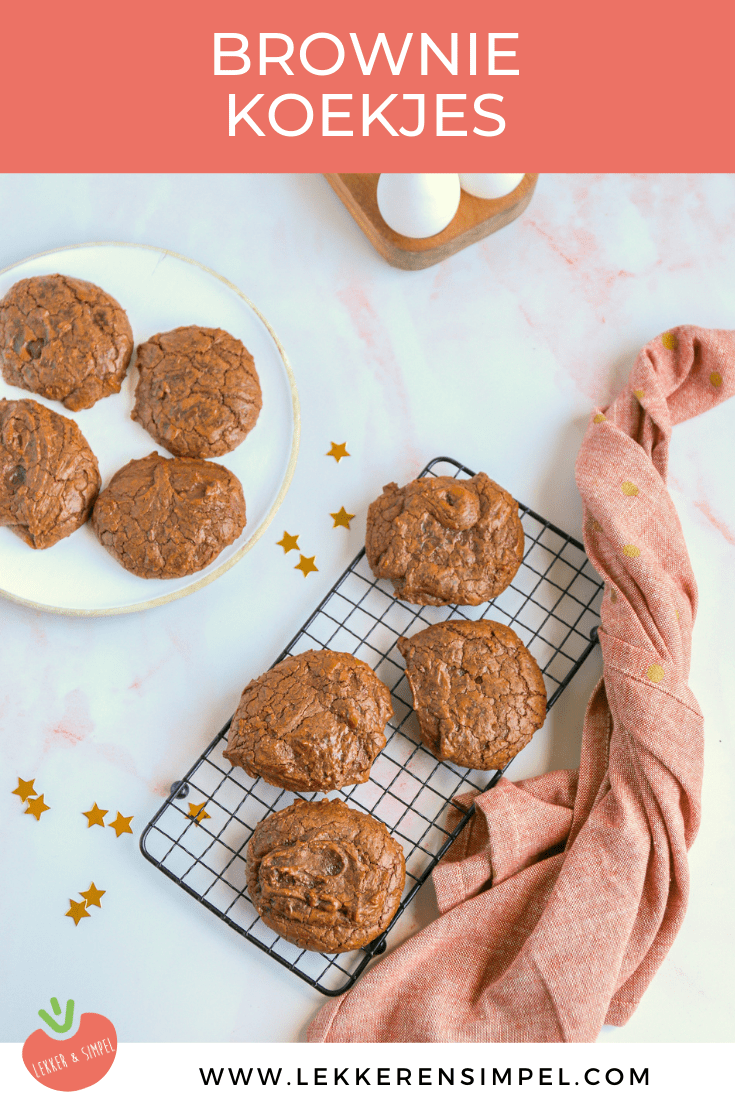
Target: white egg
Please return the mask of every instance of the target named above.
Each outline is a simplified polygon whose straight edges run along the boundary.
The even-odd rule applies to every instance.
[[[514,191],[524,177],[525,173],[493,173],[489,174],[473,173],[459,174],[461,186],[463,190],[473,196],[485,199],[498,199]]]
[[[451,222],[458,208],[461,194],[458,174],[442,173],[381,173],[377,188],[377,201],[381,215],[390,228],[402,235],[413,238],[425,238],[438,234]]]

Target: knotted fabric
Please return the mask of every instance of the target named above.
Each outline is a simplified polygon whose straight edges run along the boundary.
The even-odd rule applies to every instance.
[[[622,1025],[628,1020],[675,938],[685,912],[689,883],[687,853],[698,831],[703,760],[703,720],[687,682],[697,593],[680,523],[665,484],[672,426],[711,408],[735,392],[735,333],[684,326],[663,334],[640,352],[625,388],[609,408],[592,415],[575,467],[584,507],[584,536],[588,555],[605,582],[600,631],[604,671],[586,710],[579,771],[559,771],[516,784],[504,780],[475,799],[476,814],[433,874],[441,916],[365,974],[351,991],[325,1005],[310,1026],[309,1040],[335,1042],[587,1042],[595,1040],[603,1023]]]

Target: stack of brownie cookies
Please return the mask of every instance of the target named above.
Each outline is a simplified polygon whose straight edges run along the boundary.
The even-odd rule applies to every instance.
[[[261,389],[252,356],[240,341],[223,330],[189,326],[153,336],[136,350],[139,375],[133,416],[174,458],[154,453],[123,466],[101,492],[97,459],[75,422],[29,399],[0,401],[0,525],[6,525],[34,549],[48,548],[88,521],[102,544],[126,570],[144,578],[169,579],[184,577],[206,567],[245,529],[246,509],[242,486],[232,471],[209,460],[235,449],[255,426],[262,404]],[[62,403],[71,412],[89,408],[99,400],[120,391],[133,353],[133,333],[126,313],[115,299],[92,283],[59,274],[21,279],[0,302],[0,366],[5,382]]]

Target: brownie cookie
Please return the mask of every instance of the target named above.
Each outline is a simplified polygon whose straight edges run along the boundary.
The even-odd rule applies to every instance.
[[[92,517],[92,527],[103,546],[128,570],[143,578],[172,579],[195,573],[210,564],[223,549],[239,537],[245,525],[246,512],[242,486],[234,474],[220,465],[196,459],[167,459],[154,452],[145,458],[131,461],[117,472],[97,498]]]
[[[401,488],[394,483],[385,486],[382,495],[369,506],[367,521],[366,549],[369,565],[377,577],[390,579],[395,587],[395,596],[406,602],[423,605],[467,604],[476,605],[490,600],[505,589],[516,573],[523,557],[524,537],[517,504],[509,494],[482,472],[471,478],[433,477],[417,479]]]
[[[0,525],[7,526],[33,549],[45,549],[77,530],[88,519],[100,487],[100,478],[97,460],[82,433],[73,421],[30,399],[0,400]]]
[[[406,671],[420,725],[422,739],[437,758],[475,769],[487,770],[502,768],[528,743],[536,730],[542,726],[546,712],[546,690],[540,668],[515,633],[507,626],[489,620],[469,621],[450,620],[432,626],[409,638],[400,638],[397,645],[406,662]]]
[[[298,801],[262,821],[254,831],[247,850],[247,882],[249,895],[263,922],[282,937],[304,949],[333,953],[356,949],[372,941],[387,928],[398,907],[405,880],[405,861],[402,849],[383,824],[371,816],[352,809],[338,799],[316,802]]]
[[[139,371],[135,406],[131,416],[141,424],[156,441],[175,455],[204,458],[221,456],[239,445],[255,425],[262,405],[261,389],[252,356],[240,341],[223,330],[188,326],[157,335],[138,347],[136,360]]]
[[[61,402],[69,409],[75,411],[91,407],[100,399],[120,391],[133,349],[133,335],[127,316],[116,300],[94,284],[67,276],[56,274],[25,279],[16,283],[0,302],[0,368],[7,383]]]
[[[351,655],[327,650],[312,650],[288,657],[246,686],[229,730],[228,748],[223,754],[232,764],[241,766],[251,777],[260,777],[277,787],[300,792],[337,790],[345,785],[366,782],[374,759],[386,743],[384,728],[393,711],[389,691],[367,664]]]

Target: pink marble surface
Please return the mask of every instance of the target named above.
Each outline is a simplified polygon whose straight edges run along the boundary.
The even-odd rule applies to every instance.
[[[0,267],[60,245],[96,240],[141,242],[169,248],[210,266],[236,283],[271,321],[291,357],[302,402],[302,445],[293,485],[272,528],[238,566],[210,586],[180,602],[129,616],[90,620],[63,618],[0,602],[0,723],[3,902],[0,929],[5,997],[0,1012],[0,1041],[23,1040],[50,994],[73,998],[114,1019],[121,1040],[297,1041],[322,998],[241,939],[142,860],[137,836],[177,779],[230,714],[246,681],[270,664],[362,544],[366,507],[386,481],[409,479],[434,454],[448,454],[489,473],[521,499],[576,535],[582,515],[572,466],[591,406],[606,404],[624,380],[640,345],[676,323],[735,328],[735,179],[717,176],[542,176],[528,213],[509,227],[433,269],[412,273],[391,269],[376,255],[320,176],[208,176],[0,177],[0,204],[5,212]],[[734,410],[728,404],[674,432],[670,480],[701,590],[691,681],[707,720],[703,827],[691,854],[692,896],[684,928],[632,1020],[624,1029],[604,1031],[601,1041],[726,1041],[735,1028],[735,966],[730,946],[735,900],[729,868],[735,840],[734,647],[727,617],[735,604],[735,501],[732,488]],[[600,670],[593,655],[514,770],[516,777],[576,764],[585,700]],[[81,813],[93,804],[133,816],[134,837],[87,826]],[[76,928],[63,912],[91,880],[106,891],[102,908]],[[50,808],[37,823],[11,794],[18,777],[34,777]],[[317,572],[304,579],[275,543],[285,529],[299,534],[303,554],[316,556]],[[433,903],[427,887],[400,935],[431,919]],[[333,528],[328,514],[343,506],[356,515],[350,531]],[[324,455],[331,441],[346,440],[351,457],[338,464]]]

